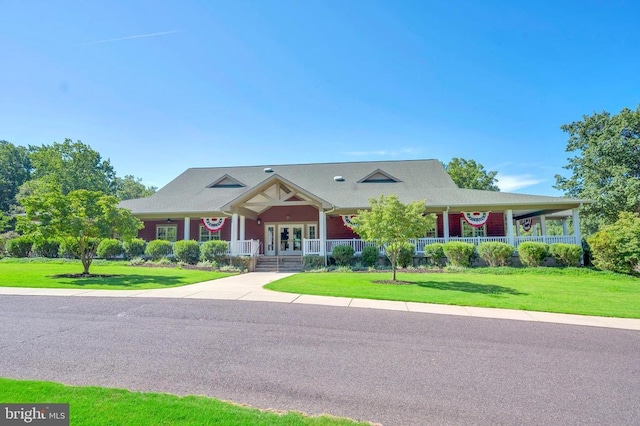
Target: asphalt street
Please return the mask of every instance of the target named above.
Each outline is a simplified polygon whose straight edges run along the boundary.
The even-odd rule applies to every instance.
[[[86,298],[26,296],[0,296],[0,376],[54,381],[78,385],[93,385],[182,394],[201,394],[261,407],[318,414],[325,413],[393,425],[466,424],[634,424],[640,424],[640,331],[418,313],[293,304],[214,300]]]

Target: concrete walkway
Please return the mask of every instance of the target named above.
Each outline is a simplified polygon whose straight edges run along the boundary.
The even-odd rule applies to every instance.
[[[471,307],[422,303],[307,295],[277,292],[264,289],[263,286],[273,281],[292,275],[291,273],[263,273],[255,272],[179,287],[148,290],[100,290],[0,287],[0,295],[76,296],[83,297],[130,297],[210,299],[273,302],[335,306],[343,307],[393,310],[411,312],[529,321],[635,330],[640,330],[640,319],[614,318],[503,309]]]

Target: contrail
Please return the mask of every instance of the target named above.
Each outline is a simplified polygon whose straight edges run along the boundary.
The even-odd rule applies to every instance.
[[[171,30],[173,31],[157,32],[159,33],[142,34],[123,37],[103,40],[73,45],[73,47],[99,44],[112,42],[124,40],[140,38],[154,37],[159,36],[171,34],[181,32],[178,30]]]

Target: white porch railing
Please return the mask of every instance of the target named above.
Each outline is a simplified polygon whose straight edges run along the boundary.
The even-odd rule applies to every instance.
[[[256,256],[259,254],[260,240],[239,240],[234,242],[229,242],[229,255],[240,256]]]
[[[542,242],[549,244],[559,243],[574,244],[579,244],[576,240],[576,236],[522,236],[520,237],[514,237],[514,244],[516,248],[522,243],[527,241]],[[355,253],[361,253],[364,247],[372,244],[359,239],[331,239],[326,241],[326,253],[331,254],[334,247],[341,245],[349,245],[353,248]],[[508,243],[508,237],[504,236],[496,237],[450,237],[448,241],[460,241],[470,243],[476,246],[484,242],[501,242]],[[322,243],[320,239],[303,239],[303,255],[320,255],[321,251]],[[421,238],[410,240],[415,247],[416,254],[423,254],[425,246],[436,243],[445,243],[445,238]]]

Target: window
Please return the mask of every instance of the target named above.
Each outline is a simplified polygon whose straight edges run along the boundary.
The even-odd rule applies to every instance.
[[[200,225],[199,230],[199,242],[204,242],[214,240],[220,240],[220,231],[210,231],[205,227],[202,225]]]
[[[467,223],[464,219],[461,219],[461,223],[462,237],[486,237],[486,224],[481,227],[477,228],[473,227]]]
[[[177,239],[177,225],[157,225],[156,230],[156,239],[161,240],[166,240],[174,243]]]
[[[434,227],[427,229],[425,233],[425,237],[428,238],[436,238],[437,236],[437,228],[434,224]]]

